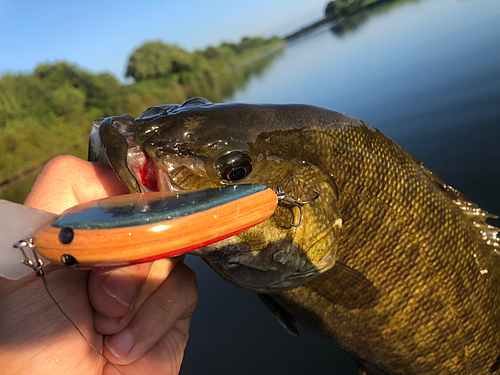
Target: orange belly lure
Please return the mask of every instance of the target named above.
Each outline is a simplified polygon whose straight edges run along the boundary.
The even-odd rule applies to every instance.
[[[22,248],[28,245],[43,259],[61,265],[85,269],[120,266],[179,255],[237,234],[266,220],[272,215],[280,199],[276,192],[266,186],[258,184],[243,184],[216,188],[170,192],[158,192],[122,195],[89,202],[69,209],[58,216],[6,201],[0,201],[0,214],[4,217],[22,217],[23,220],[5,222],[0,225],[2,240],[0,247],[0,276],[12,279],[18,279],[30,273],[30,268],[21,266],[20,253],[13,246]],[[35,220],[33,223],[26,224],[28,220]],[[24,254],[23,261],[28,257]]]
[[[57,220],[38,231],[34,236],[37,252],[52,262],[67,266],[82,267],[91,267],[118,266],[178,255],[223,239],[241,232],[262,222],[271,216],[277,205],[278,200],[275,192],[263,185],[255,184],[247,184],[216,188],[175,192],[158,192],[122,195],[77,206],[65,211]]]

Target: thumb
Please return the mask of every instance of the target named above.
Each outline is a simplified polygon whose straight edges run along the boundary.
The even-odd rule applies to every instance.
[[[28,206],[32,207],[56,214],[60,214],[65,210],[78,204],[87,202],[91,200],[104,198],[110,196],[118,195],[127,193],[126,189],[110,167],[104,164],[87,162],[72,156],[64,155],[55,158],[49,161],[42,170],[24,204]]]

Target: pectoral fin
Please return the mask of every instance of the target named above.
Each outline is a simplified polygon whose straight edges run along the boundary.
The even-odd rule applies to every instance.
[[[336,262],[332,268],[306,284],[334,304],[338,304],[350,309],[368,307],[376,303],[379,296],[379,291],[364,275],[342,263]]]
[[[261,300],[272,313],[276,316],[278,320],[287,331],[294,336],[298,336],[298,332],[295,320],[287,311],[272,298],[266,294],[257,294]]]

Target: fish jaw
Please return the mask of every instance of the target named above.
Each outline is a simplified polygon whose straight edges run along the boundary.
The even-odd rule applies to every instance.
[[[126,115],[112,117],[110,123],[118,132],[126,142],[127,146],[126,161],[119,167],[113,164],[108,156],[108,152],[112,153],[115,152],[111,145],[106,145],[103,141],[100,132],[100,126],[106,119],[99,119],[92,122],[92,128],[89,140],[89,148],[88,161],[103,163],[112,167],[120,178],[120,169],[126,168],[130,174],[136,180],[141,192],[172,191],[177,191],[182,190],[171,181],[167,172],[160,168],[158,164],[144,151],[143,147],[136,142],[135,133],[135,128],[131,121],[132,116]],[[128,185],[122,180],[125,184],[128,189]]]
[[[105,147],[101,140],[99,133],[99,127],[104,118],[95,120],[91,124],[91,132],[89,138],[88,161],[102,163],[109,165],[109,161],[106,155]]]
[[[143,192],[170,191],[177,191],[184,190],[172,182],[167,172],[160,167],[142,148],[137,145],[133,145],[129,150],[127,157],[127,165],[139,183]]]

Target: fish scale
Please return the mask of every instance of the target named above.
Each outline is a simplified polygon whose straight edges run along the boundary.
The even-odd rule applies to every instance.
[[[482,241],[478,232],[455,204],[442,194],[434,183],[423,176],[419,166],[412,164],[406,153],[380,134],[354,124],[342,132],[334,147],[329,148],[328,164],[337,168],[328,168],[339,188],[339,207],[344,223],[336,258],[367,276],[381,292],[380,303],[373,309],[352,312],[332,304],[320,296],[313,300],[308,297],[311,293],[307,286],[274,294],[275,298],[292,311],[297,311],[303,323],[331,341],[339,342],[342,348],[362,358],[378,358],[390,374],[490,374],[488,365],[494,362],[500,351],[499,326],[500,287],[478,273],[478,267],[474,258]],[[351,149],[353,145],[362,145],[368,136],[377,136],[376,144],[386,143],[388,147],[381,146],[377,159],[372,158],[373,147],[369,150],[356,146],[352,152],[340,153],[332,152],[340,148]],[[384,205],[403,219],[399,228],[376,213],[379,205]],[[390,352],[402,347],[414,348],[406,353],[405,360],[401,361]],[[372,231],[367,226],[376,221],[381,223],[376,238],[364,236]],[[363,345],[352,343],[345,337],[339,337],[339,331],[351,337],[363,336]],[[380,338],[397,343],[399,348],[379,346]],[[322,319],[310,319],[308,312],[324,310]],[[398,274],[405,279],[415,279],[416,283],[401,282],[401,278],[394,278]],[[416,308],[408,310],[408,299],[416,302]],[[375,195],[379,204],[373,204],[371,195]],[[413,251],[404,241],[415,245]],[[343,329],[339,330],[338,322],[342,322]],[[424,216],[427,220],[418,220],[418,216]],[[379,175],[385,176],[381,185]],[[358,182],[363,181],[361,191]],[[431,320],[436,314],[439,320]],[[477,319],[486,315],[489,319]],[[397,339],[391,337],[397,331]],[[418,349],[413,345],[420,342]]]

